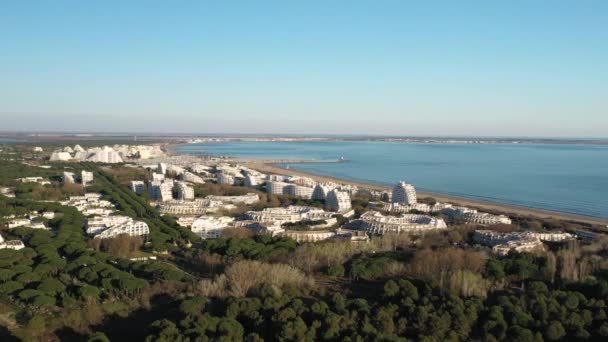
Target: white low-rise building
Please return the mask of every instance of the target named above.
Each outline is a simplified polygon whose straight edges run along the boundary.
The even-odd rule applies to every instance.
[[[191,227],[191,231],[199,236],[203,239],[209,239],[218,238],[222,236],[225,229],[229,227],[233,222],[235,218],[224,216],[219,217],[209,216],[202,216],[194,220]]]
[[[321,209],[317,208],[301,206],[291,206],[284,208],[267,208],[261,211],[250,211],[246,213],[247,219],[258,222],[274,222],[280,224],[289,222],[293,223],[301,221],[318,221],[323,220],[327,221],[332,220],[336,220],[333,216],[337,214],[333,212],[327,212]]]
[[[0,249],[8,249],[19,250],[25,248],[25,247],[24,243],[20,240],[10,240],[4,241],[4,240],[0,235]]]
[[[157,208],[161,214],[176,215],[176,216],[191,215],[199,216],[204,214],[216,212],[220,210],[231,210],[236,208],[233,204],[229,204],[218,201],[215,201],[205,198],[203,199],[196,199],[193,201],[181,201],[175,200],[155,203]]]
[[[254,204],[260,201],[260,197],[255,193],[249,193],[245,195],[233,196],[224,196],[210,195],[205,198],[214,201],[218,201],[226,203],[237,204],[242,204],[249,205]]]
[[[528,252],[544,250],[543,242],[538,238],[541,236],[548,239],[561,239],[563,233],[556,233],[556,236],[553,236],[549,233],[540,235],[536,235],[532,232],[518,232],[504,233],[488,230],[476,230],[473,235],[473,240],[480,244],[491,247],[493,252],[500,255],[507,255],[510,251],[523,252]],[[546,240],[550,242],[554,240]]]
[[[14,219],[8,222],[7,225],[9,229],[11,229],[23,226],[27,226],[31,224],[31,219],[21,218],[19,219]]]
[[[223,173],[219,173],[217,176],[217,182],[218,184],[227,185],[235,185],[235,177],[229,174]]]
[[[417,234],[431,231],[448,229],[446,223],[440,218],[430,216],[414,214],[403,214],[399,216],[387,216],[375,211],[368,211],[362,215],[359,219],[352,222],[348,225],[356,229],[363,230],[369,233],[375,234],[398,233]]]
[[[92,235],[96,238],[104,239],[105,238],[112,238],[124,234],[132,236],[140,236],[146,238],[149,234],[149,226],[144,222],[133,220],[132,218],[125,216],[108,216],[106,217],[98,217],[92,218],[87,221],[87,234]]]

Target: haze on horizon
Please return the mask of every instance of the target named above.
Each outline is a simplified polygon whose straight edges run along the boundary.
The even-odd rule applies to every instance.
[[[459,2],[435,1],[423,2],[391,1],[222,2],[200,1],[95,1],[4,1],[0,8],[0,130],[189,133],[237,133],[496,136],[581,137],[608,137],[608,1],[502,2],[472,1]]]

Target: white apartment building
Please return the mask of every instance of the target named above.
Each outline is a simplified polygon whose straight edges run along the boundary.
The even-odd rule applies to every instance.
[[[320,184],[316,185],[313,191],[313,193],[311,197],[313,200],[325,200],[327,197],[328,193],[333,189],[328,186],[323,184]]]
[[[233,205],[211,200],[205,198],[203,199],[196,199],[193,201],[178,201],[174,200],[170,201],[157,203],[157,208],[161,214],[178,215],[192,215],[199,216],[208,213],[212,213],[221,210],[231,210],[237,208]]]
[[[327,212],[321,209],[311,207],[299,206],[290,206],[285,208],[266,208],[261,211],[250,211],[246,213],[247,219],[258,222],[275,222],[279,223],[296,222],[307,220],[313,221],[320,220],[324,220],[331,224],[335,224],[336,220],[333,216],[337,213]]]
[[[165,174],[163,173],[152,173],[152,181],[154,181],[161,182],[165,180]]]
[[[0,245],[0,249],[8,249],[19,250],[25,248],[25,247],[24,243],[20,240],[11,240],[5,241],[0,237],[1,240]]]
[[[250,205],[259,202],[260,198],[256,193],[249,193],[245,195],[235,196],[222,196],[210,195],[205,198],[214,201],[219,201],[225,203]]]
[[[142,181],[132,181],[130,182],[131,186],[131,190],[137,194],[139,195],[143,194],[146,190],[146,187],[144,182]]]
[[[307,199],[311,199],[313,191],[313,188],[309,187],[302,186],[294,184],[287,184],[283,189],[283,194],[286,195]]]
[[[27,226],[31,224],[31,220],[26,218],[21,218],[19,219],[14,219],[8,222],[7,225],[8,228],[11,229],[23,226]]]
[[[75,178],[75,174],[71,172],[67,172],[65,170],[62,174],[62,182],[67,184],[68,183],[74,183],[76,182]]]
[[[326,210],[341,213],[347,212],[351,210],[352,206],[350,195],[346,192],[341,191],[337,190],[331,190],[327,196],[325,206],[326,204]]]
[[[105,146],[101,148],[95,148],[87,150],[88,154],[86,161],[94,162],[107,163],[122,163],[123,161],[121,157],[118,152],[116,152],[112,147]]]
[[[177,182],[177,199],[180,200],[194,200],[194,188],[190,186],[183,182]]]
[[[363,214],[359,219],[354,221],[350,224],[353,228],[365,231],[369,233],[376,234],[396,233],[417,234],[430,231],[447,229],[447,226],[443,219],[424,215],[410,214],[403,214],[399,216],[387,216],[375,211],[370,211]]]
[[[144,222],[136,221],[129,217],[123,216],[109,216],[107,217],[90,219],[87,223],[87,233],[101,239],[117,237],[122,234],[126,234],[132,236],[141,236],[145,238],[149,235],[149,226]]]
[[[461,222],[469,224],[489,225],[498,224],[511,224],[512,221],[506,216],[502,215],[495,215],[487,213],[479,212],[477,210],[464,207],[450,207],[445,208],[440,211],[445,214],[452,220],[457,222]],[[435,208],[432,209],[435,211]]]
[[[85,171],[83,170],[81,173],[81,182],[83,186],[87,186],[88,185],[92,182],[94,181],[94,176],[93,172]]]
[[[167,164],[163,163],[158,163],[157,170],[156,168],[157,173],[164,175],[167,173]]]
[[[367,205],[369,209],[382,211],[392,213],[408,213],[413,210],[416,210],[422,212],[427,213],[431,212],[431,206],[427,204],[423,203],[417,203],[408,205],[404,205],[399,203],[372,202],[371,202]]]
[[[331,239],[337,236],[336,232],[330,231],[301,231],[289,230],[285,230],[281,233],[279,235],[291,238],[297,241],[302,243],[307,242],[316,242]]]
[[[523,252],[528,252],[545,249],[542,242],[539,238],[529,232],[520,232],[502,233],[489,230],[476,230],[473,235],[473,240],[480,244],[491,247],[493,252],[500,255],[507,255],[510,251]],[[547,238],[554,238],[550,236],[543,236]],[[558,233],[560,236],[562,233]]]
[[[34,152],[43,152],[43,148],[38,146],[35,147],[31,150]]]
[[[203,184],[206,182],[200,176],[196,175],[193,173],[185,171],[181,175],[181,179],[184,181],[197,184]]]
[[[226,173],[219,173],[217,176],[217,182],[218,184],[229,185],[235,185],[235,177]]]
[[[203,239],[212,239],[222,237],[224,229],[228,227],[234,222],[234,218],[225,216],[218,217],[208,216],[202,216],[196,219],[195,219],[191,226],[191,231],[199,236]]]
[[[171,181],[165,181],[161,182],[157,181],[151,181],[148,188],[151,198],[155,200],[164,201],[169,201],[173,199],[173,195],[172,191],[174,183]]]
[[[285,188],[290,184],[278,181],[267,181],[266,186],[266,192],[270,194],[281,195],[285,194]]]
[[[413,185],[401,181],[396,185],[394,187],[392,193],[392,202],[395,203],[405,204],[408,205],[417,203],[417,198],[416,191]]]
[[[67,161],[71,159],[72,159],[71,153],[59,151],[54,151],[51,155],[49,161]]]

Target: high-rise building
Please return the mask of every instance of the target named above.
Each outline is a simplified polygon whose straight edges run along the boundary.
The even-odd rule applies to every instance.
[[[169,201],[173,199],[172,192],[173,186],[173,182],[166,182],[152,181],[149,186],[149,190],[151,198],[161,201]]]
[[[83,170],[81,173],[81,181],[83,186],[86,186],[94,180],[94,176],[93,172],[85,171]]]
[[[167,170],[167,164],[163,163],[158,163],[157,170],[156,168],[157,173],[164,174],[162,175],[166,174]]]
[[[392,197],[392,203],[409,204],[413,204],[417,203],[416,191],[413,185],[401,181],[393,188]]]
[[[285,189],[289,184],[287,183],[275,181],[268,181],[266,184],[266,189],[267,193],[272,194],[280,195],[284,194],[285,190]]]
[[[194,200],[194,188],[188,185],[184,182],[177,182],[177,199],[180,200]]]
[[[62,175],[62,179],[63,183],[75,183],[75,174],[71,172],[64,171]]]
[[[334,190],[330,191],[326,199],[326,209],[330,211],[338,212],[340,213],[349,211],[352,208],[351,199],[348,193],[334,189]]]
[[[314,188],[312,196],[313,201],[314,200],[325,200],[327,197],[327,195],[331,190],[330,186],[319,184]]]

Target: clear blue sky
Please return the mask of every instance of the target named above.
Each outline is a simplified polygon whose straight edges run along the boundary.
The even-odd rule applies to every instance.
[[[41,130],[236,133],[324,133],[426,135],[487,135],[608,137],[608,1],[246,1],[4,1],[0,2],[0,130]]]

